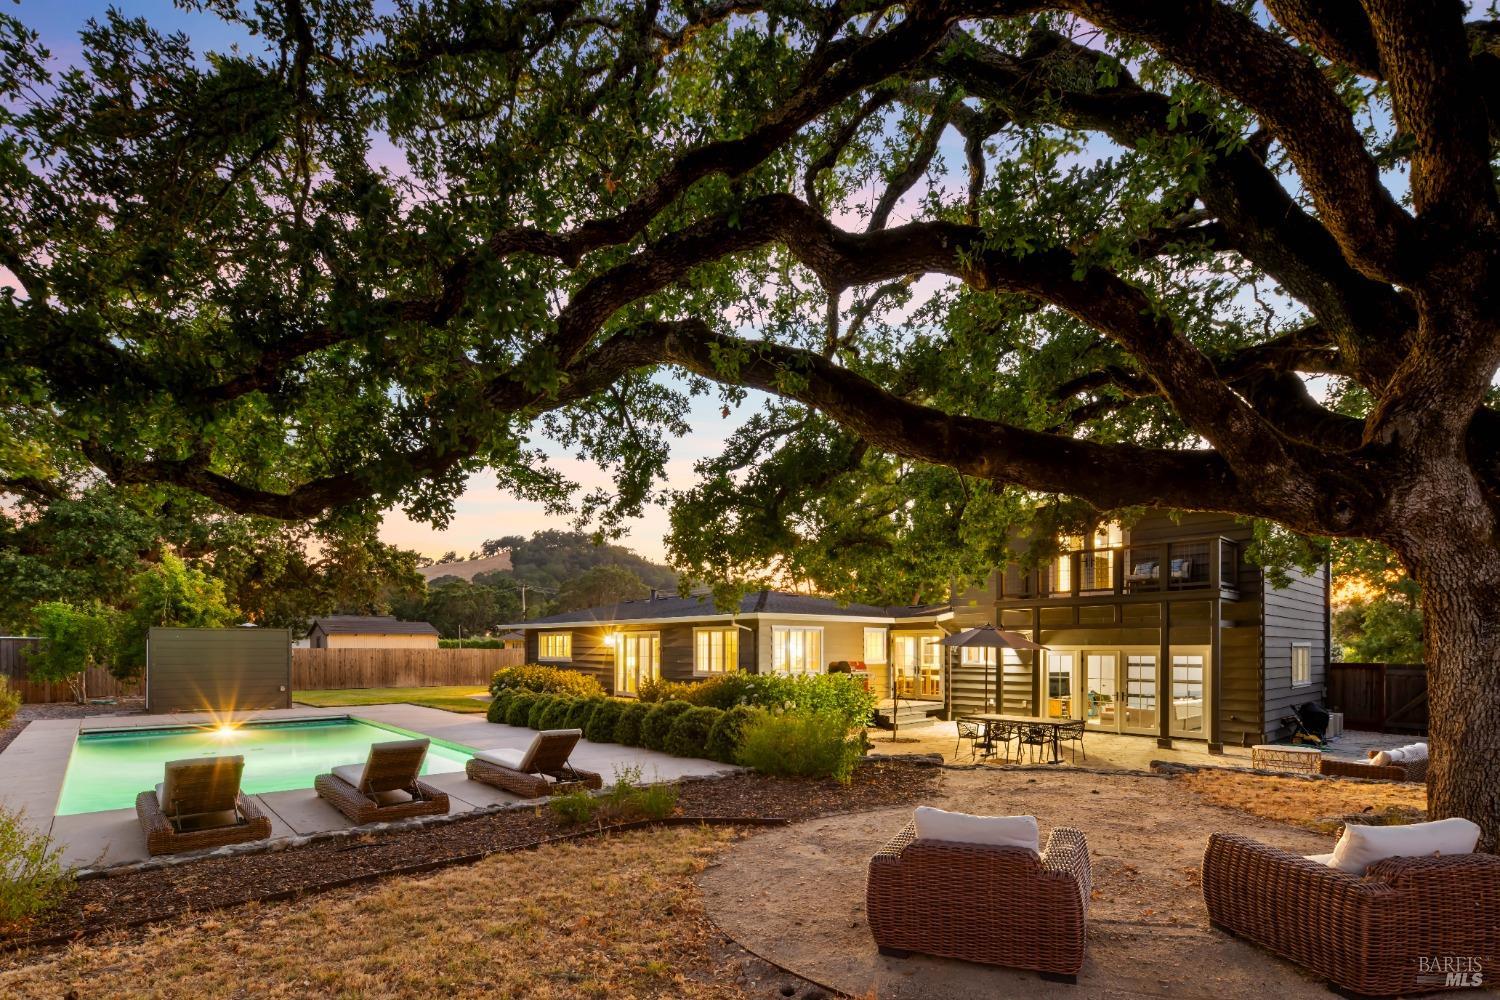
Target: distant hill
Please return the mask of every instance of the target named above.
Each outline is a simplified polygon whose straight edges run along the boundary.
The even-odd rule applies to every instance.
[[[554,593],[564,584],[598,565],[616,565],[630,570],[648,587],[675,591],[677,574],[669,567],[649,561],[626,547],[610,544],[596,545],[585,535],[578,532],[543,530],[530,537],[509,536],[485,542],[476,558],[443,562],[417,569],[427,581],[455,577],[468,581],[481,574],[503,573],[522,583]]]
[[[510,552],[501,552],[495,555],[482,557],[475,559],[440,563],[418,568],[418,572],[428,581],[447,576],[470,580],[477,574],[500,571],[507,572],[513,570]]]

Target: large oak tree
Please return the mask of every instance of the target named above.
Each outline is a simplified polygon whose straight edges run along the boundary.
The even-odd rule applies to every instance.
[[[16,287],[0,304],[0,391],[12,440],[39,423],[117,483],[171,483],[238,511],[289,519],[395,504],[440,521],[468,472],[488,466],[510,490],[561,503],[567,485],[526,444],[539,427],[616,469],[618,492],[590,500],[606,524],[651,498],[689,390],[758,388],[787,401],[734,443],[754,471],[719,471],[718,489],[761,487],[785,449],[820,438],[827,482],[876,459],[947,468],[964,489],[998,483],[1069,496],[1101,510],[1143,505],[1244,514],[1311,535],[1368,538],[1390,545],[1423,589],[1431,699],[1433,815],[1469,815],[1500,840],[1500,419],[1492,395],[1500,348],[1495,138],[1500,135],[1500,27],[1451,2],[1268,0],[1264,8],[1210,0],[602,2],[598,0],[402,3],[386,14],[356,0],[203,3],[244,35],[238,49],[211,55],[117,15],[86,29],[80,66],[51,76],[26,29],[6,21],[0,128],[0,258]],[[6,488],[44,490],[47,455],[6,441]]]

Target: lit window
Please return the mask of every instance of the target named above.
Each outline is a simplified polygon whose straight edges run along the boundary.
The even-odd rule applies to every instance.
[[[717,674],[731,672],[737,669],[738,659],[738,628],[721,629],[696,629],[695,635],[694,672],[701,674]]]
[[[538,660],[564,661],[571,660],[571,633],[567,632],[543,633],[539,635],[538,644]]]
[[[1291,646],[1291,681],[1294,686],[1304,686],[1312,684],[1311,661],[1311,650],[1310,645],[1304,643]]]
[[[822,628],[772,626],[772,670],[777,673],[798,674],[822,673]]]
[[[994,664],[996,660],[989,647],[963,646],[960,652],[960,663],[965,666],[985,666]]]

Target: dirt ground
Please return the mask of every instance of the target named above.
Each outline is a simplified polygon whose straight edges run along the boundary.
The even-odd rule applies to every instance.
[[[1330,851],[1333,838],[1214,804],[1181,781],[1157,776],[1088,773],[1070,769],[1032,771],[985,768],[946,771],[929,804],[981,814],[1035,814],[1044,836],[1053,826],[1071,825],[1085,831],[1091,850],[1096,893],[1090,909],[1088,953],[1077,987],[1043,982],[1034,974],[930,958],[889,959],[877,955],[864,914],[865,867],[870,854],[910,819],[907,807],[821,819],[748,838],[720,855],[698,880],[709,915],[739,944],[803,977],[849,995],[910,1000],[961,1000],[1004,997],[1228,997],[1327,998],[1327,989],[1290,964],[1208,927],[1197,878],[1208,833],[1231,830],[1304,855]]]

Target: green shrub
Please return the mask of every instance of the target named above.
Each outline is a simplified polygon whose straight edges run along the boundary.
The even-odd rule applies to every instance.
[[[692,705],[686,701],[674,700],[659,703],[651,707],[641,724],[641,745],[649,750],[664,751],[666,738],[677,716],[692,709]]]
[[[501,690],[511,689],[552,694],[566,694],[576,697],[603,697],[606,691],[592,675],[569,669],[532,664],[522,666],[503,668],[494,674],[490,686],[490,694],[498,694]]]
[[[11,688],[7,677],[0,675],[0,729],[6,728],[14,718],[21,704],[21,696],[19,692]]]
[[[584,788],[574,790],[551,798],[549,803],[552,810],[562,821],[572,824],[581,824],[590,821],[601,807],[601,801]]]
[[[439,638],[439,648],[448,649],[501,649],[506,648],[506,640],[498,637],[468,637],[461,639],[456,639]]]
[[[532,692],[520,691],[513,694],[506,715],[507,724],[518,727],[526,727],[529,723],[529,716],[532,706],[542,695]]]
[[[555,702],[559,700],[559,696],[547,694],[538,694],[532,704],[529,711],[526,724],[530,728],[539,730],[543,728],[542,722],[545,716]]]
[[[837,713],[845,719],[850,729],[866,726],[873,712],[876,699],[860,680],[847,673],[808,676],[758,675],[735,672],[717,676],[690,686],[683,698],[695,704],[727,710],[739,706],[753,706],[775,710],[790,709]]]
[[[674,700],[691,701],[692,694],[700,684],[666,680],[657,678],[643,682],[638,693],[638,700],[647,703],[658,703]]]
[[[778,713],[768,712],[756,716],[745,725],[736,761],[763,773],[774,776],[812,778],[833,778],[846,784],[861,753],[859,744],[850,738],[846,720],[834,712],[787,711]]]
[[[0,808],[0,927],[19,923],[54,906],[73,888],[71,873],[61,864],[61,847],[54,846],[48,834],[33,831],[22,823],[20,815]]]
[[[588,722],[598,707],[605,703],[605,699],[580,698],[574,700],[570,711],[562,728],[574,728],[586,731]]]
[[[625,702],[615,699],[607,699],[597,703],[583,728],[585,739],[597,743],[610,743],[616,741],[616,735],[620,718],[627,706]]]
[[[679,794],[678,785],[672,782],[644,785],[641,780],[642,770],[639,766],[622,766],[615,769],[615,780],[602,797],[605,812],[611,816],[626,819],[640,818],[659,820],[675,813]]]
[[[615,742],[630,747],[642,747],[642,729],[645,718],[655,706],[639,702],[629,703],[623,710],[615,731]]]
[[[679,714],[671,725],[664,743],[664,751],[678,757],[697,758],[707,757],[707,742],[714,726],[724,714],[722,710],[710,707],[696,707]]]
[[[581,700],[557,695],[539,719],[540,724],[536,728],[541,730],[569,729],[568,721],[574,708]]]
[[[506,722],[510,705],[517,692],[508,689],[502,691],[493,697],[486,711],[486,717],[489,722],[502,724]]]
[[[742,740],[743,731],[747,723],[765,710],[750,706],[740,705],[723,712],[714,725],[709,734],[705,749],[708,759],[725,763],[735,763]]]

